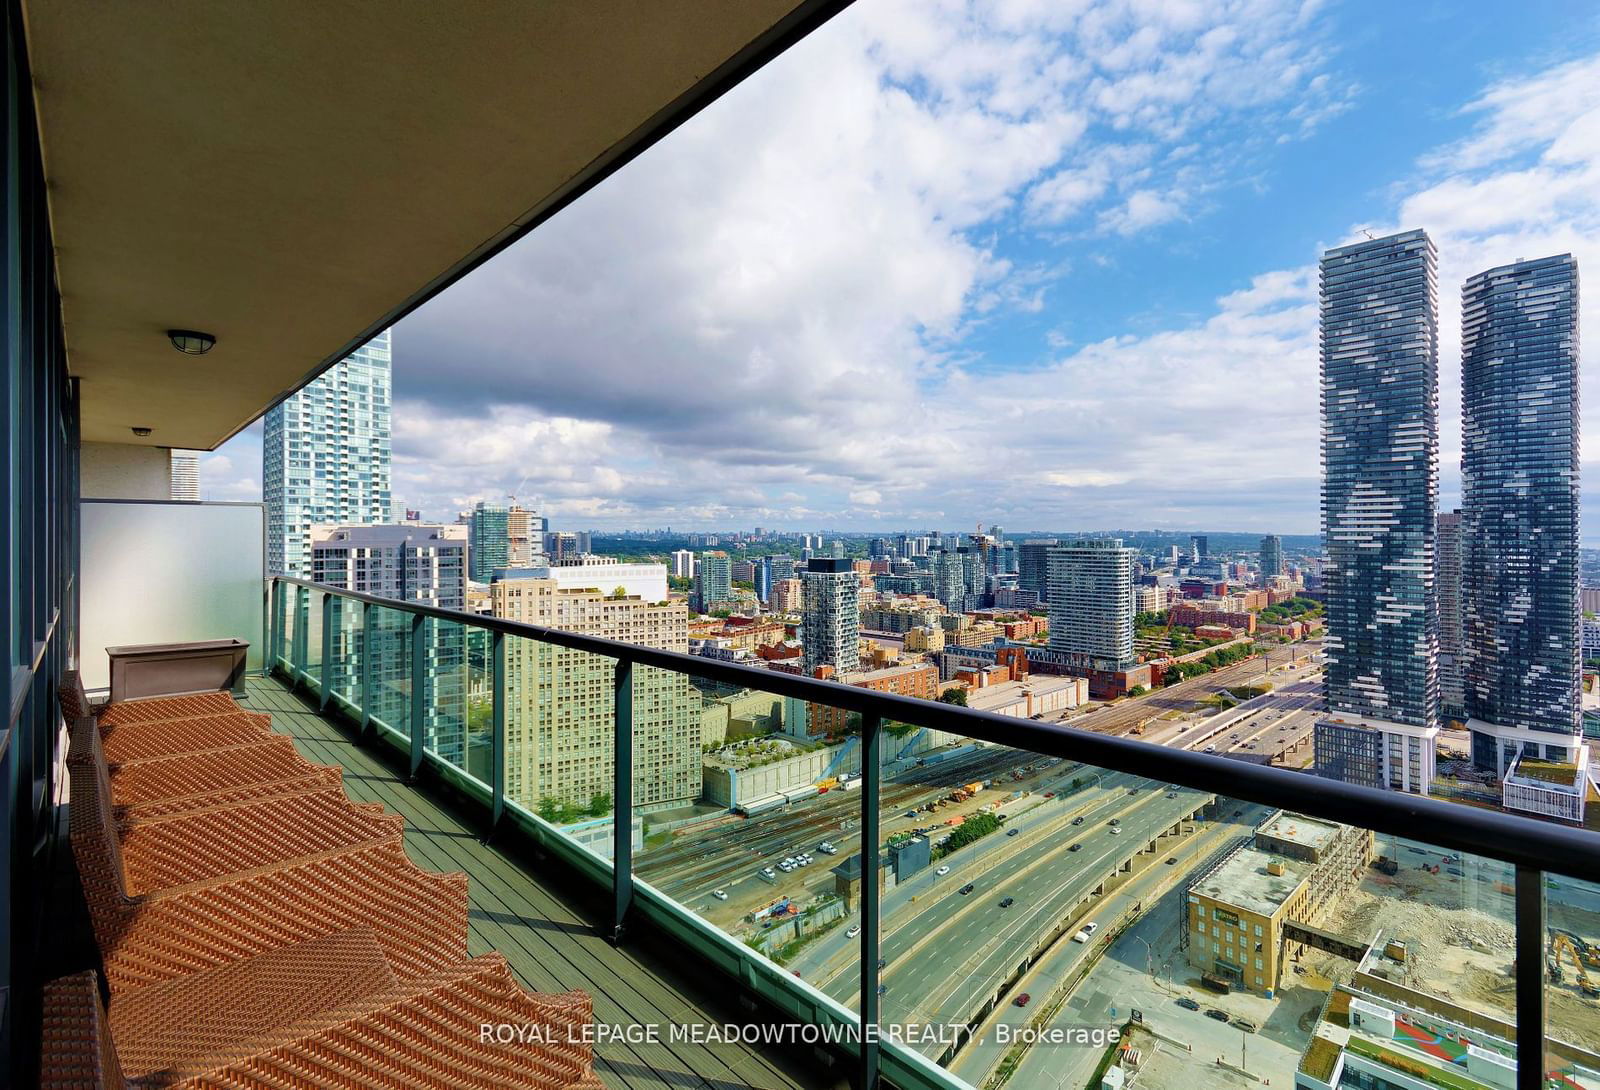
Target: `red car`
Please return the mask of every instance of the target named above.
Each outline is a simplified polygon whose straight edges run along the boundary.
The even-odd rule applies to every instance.
[[[1014,1001],[1015,1005],[1019,1007],[1024,1007],[1031,1001],[1031,994],[1026,992],[1018,995]]]

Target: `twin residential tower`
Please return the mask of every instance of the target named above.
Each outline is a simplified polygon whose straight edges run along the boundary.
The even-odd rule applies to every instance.
[[[1325,684],[1328,712],[1315,733],[1318,772],[1350,782],[1427,794],[1435,775],[1435,740],[1441,725],[1438,469],[1438,320],[1435,248],[1425,232],[1416,230],[1329,250],[1321,261],[1322,509],[1327,607]],[[1578,582],[1578,275],[1570,254],[1491,269],[1469,279],[1463,289],[1463,505],[1458,522],[1447,515],[1447,587],[1461,597],[1445,604],[1452,652],[1444,670],[1446,714],[1467,716],[1474,765],[1502,777],[1516,758],[1576,762],[1581,748]]]

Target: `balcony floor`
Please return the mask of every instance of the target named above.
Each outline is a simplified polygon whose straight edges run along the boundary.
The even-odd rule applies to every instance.
[[[583,989],[593,995],[597,1022],[604,1025],[659,1024],[662,1043],[600,1043],[596,1048],[598,1075],[612,1090],[709,1088],[713,1090],[815,1088],[842,1086],[841,1078],[791,1052],[731,1044],[699,1045],[665,1040],[669,1024],[746,1022],[731,989],[713,974],[631,944],[617,949],[599,935],[580,898],[553,881],[543,880],[480,840],[477,832],[424,792],[412,787],[375,752],[357,744],[341,727],[321,716],[277,678],[250,677],[246,707],[271,714],[277,730],[290,736],[308,759],[344,767],[346,792],[357,802],[378,802],[406,819],[406,848],[417,865],[439,871],[464,870],[470,877],[470,950],[474,955],[495,949],[506,957],[526,987],[545,991]]]

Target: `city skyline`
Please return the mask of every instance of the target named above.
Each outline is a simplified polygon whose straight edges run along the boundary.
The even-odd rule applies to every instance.
[[[8,382],[0,384],[0,498],[9,516],[0,649],[15,665],[0,777],[9,826],[0,857],[0,1066],[11,1085],[279,1082],[556,1090],[1254,1090],[1600,1090],[1600,549],[1583,546],[1583,367],[1581,266],[1600,257],[1600,6],[1565,0],[1522,5],[1360,4],[1347,0],[791,0],[775,5],[398,7],[317,18],[227,5],[124,11],[17,0],[8,27]]]
[[[1385,18],[1397,42],[1413,32],[1443,35],[1460,67],[1419,82],[1374,42],[1344,53],[1332,48],[1350,16],[1335,6],[1306,22],[1265,18],[1253,45],[1239,44],[1204,62],[1219,68],[1268,42],[1305,51],[1309,68],[1348,93],[1329,102],[1304,86],[1252,107],[1217,102],[1220,145],[1255,119],[1275,138],[1294,110],[1320,102],[1331,114],[1260,154],[1251,171],[1219,169],[1215,191],[1192,193],[1181,217],[1133,230],[1133,193],[1110,184],[1073,219],[1041,221],[1044,196],[1103,177],[1109,151],[1146,136],[1153,160],[1126,173],[1168,200],[1182,145],[1135,121],[1127,139],[1106,131],[1106,109],[1086,105],[1082,79],[1030,77],[1045,101],[1006,105],[986,78],[1006,42],[1040,59],[1058,44],[1045,27],[1024,34],[996,13],[942,27],[921,51],[874,60],[871,46],[889,35],[873,12],[854,9],[551,225],[396,328],[396,494],[435,520],[514,491],[527,474],[556,524],[592,527],[772,525],[860,528],[995,518],[1012,527],[1143,526],[1147,509],[1165,526],[1217,525],[1257,532],[1313,532],[1316,522],[1314,258],[1323,248],[1401,225],[1427,228],[1442,248],[1441,282],[1542,252],[1591,257],[1600,231],[1590,184],[1597,152],[1583,125],[1598,80],[1582,26],[1555,42],[1550,15],[1492,12],[1472,28],[1434,25],[1406,11]],[[1029,131],[1053,104],[1088,127],[1079,138],[1034,149],[1048,164],[997,162],[981,202],[928,239],[928,208],[895,192],[878,195],[913,221],[865,255],[852,246],[837,255],[870,271],[924,254],[1009,266],[999,284],[921,285],[881,312],[898,339],[856,337],[800,363],[794,320],[811,312],[831,335],[860,310],[799,291],[816,270],[763,261],[760,298],[725,297],[703,280],[745,259],[726,238],[769,239],[778,252],[801,246],[780,193],[758,199],[747,171],[719,179],[719,147],[794,143],[801,159],[818,137],[788,111],[768,111],[771,133],[751,132],[750,116],[829,71],[877,117],[887,107],[877,79],[887,67],[927,77],[998,142]],[[614,284],[617,230],[595,224],[664,204],[685,171],[720,217],[643,230],[652,284]],[[640,319],[589,315],[585,342],[547,305],[553,256],[567,269],[574,249],[595,272],[585,294],[632,299]],[[660,325],[665,284],[723,316],[736,354]],[[1458,507],[1459,379],[1448,365],[1441,383],[1441,504]],[[205,472],[212,498],[249,498],[248,439]],[[801,233],[855,212],[826,184],[799,204]],[[606,375],[607,403],[574,402],[545,345],[559,346],[563,372]],[[879,164],[870,143],[850,142],[825,163],[839,177],[870,178]],[[1163,65],[1204,26],[1155,28],[1150,64]],[[1185,132],[1205,94],[1180,82],[1162,117]],[[956,141],[947,125],[941,146],[953,166],[976,170],[994,145]],[[1000,466],[1024,468],[995,508],[974,489]],[[1458,358],[1454,297],[1441,300],[1442,361]],[[1221,410],[1246,412],[1250,443],[1207,422]],[[1384,154],[1351,158],[1333,153],[1358,131]],[[909,164],[893,184],[942,182],[934,167]],[[956,49],[970,45],[977,70],[968,79],[951,72]],[[671,386],[729,393],[686,408]],[[920,126],[936,107],[915,94],[900,104]],[[725,447],[739,433],[763,435],[761,455]],[[682,253],[693,267],[661,277],[664,252]],[[619,339],[659,338],[660,349],[621,352]],[[1109,44],[1133,49],[1130,26],[1107,31]],[[1490,36],[1505,58],[1492,69],[1482,62]],[[954,331],[930,349],[924,339],[939,324]],[[818,421],[848,396],[835,425]],[[945,183],[929,199],[957,200]]]

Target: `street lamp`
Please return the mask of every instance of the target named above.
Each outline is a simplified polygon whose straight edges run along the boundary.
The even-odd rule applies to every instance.
[[[1146,975],[1153,976],[1153,948],[1151,944],[1141,936],[1136,935],[1132,935],[1132,937],[1146,946],[1147,952]]]

